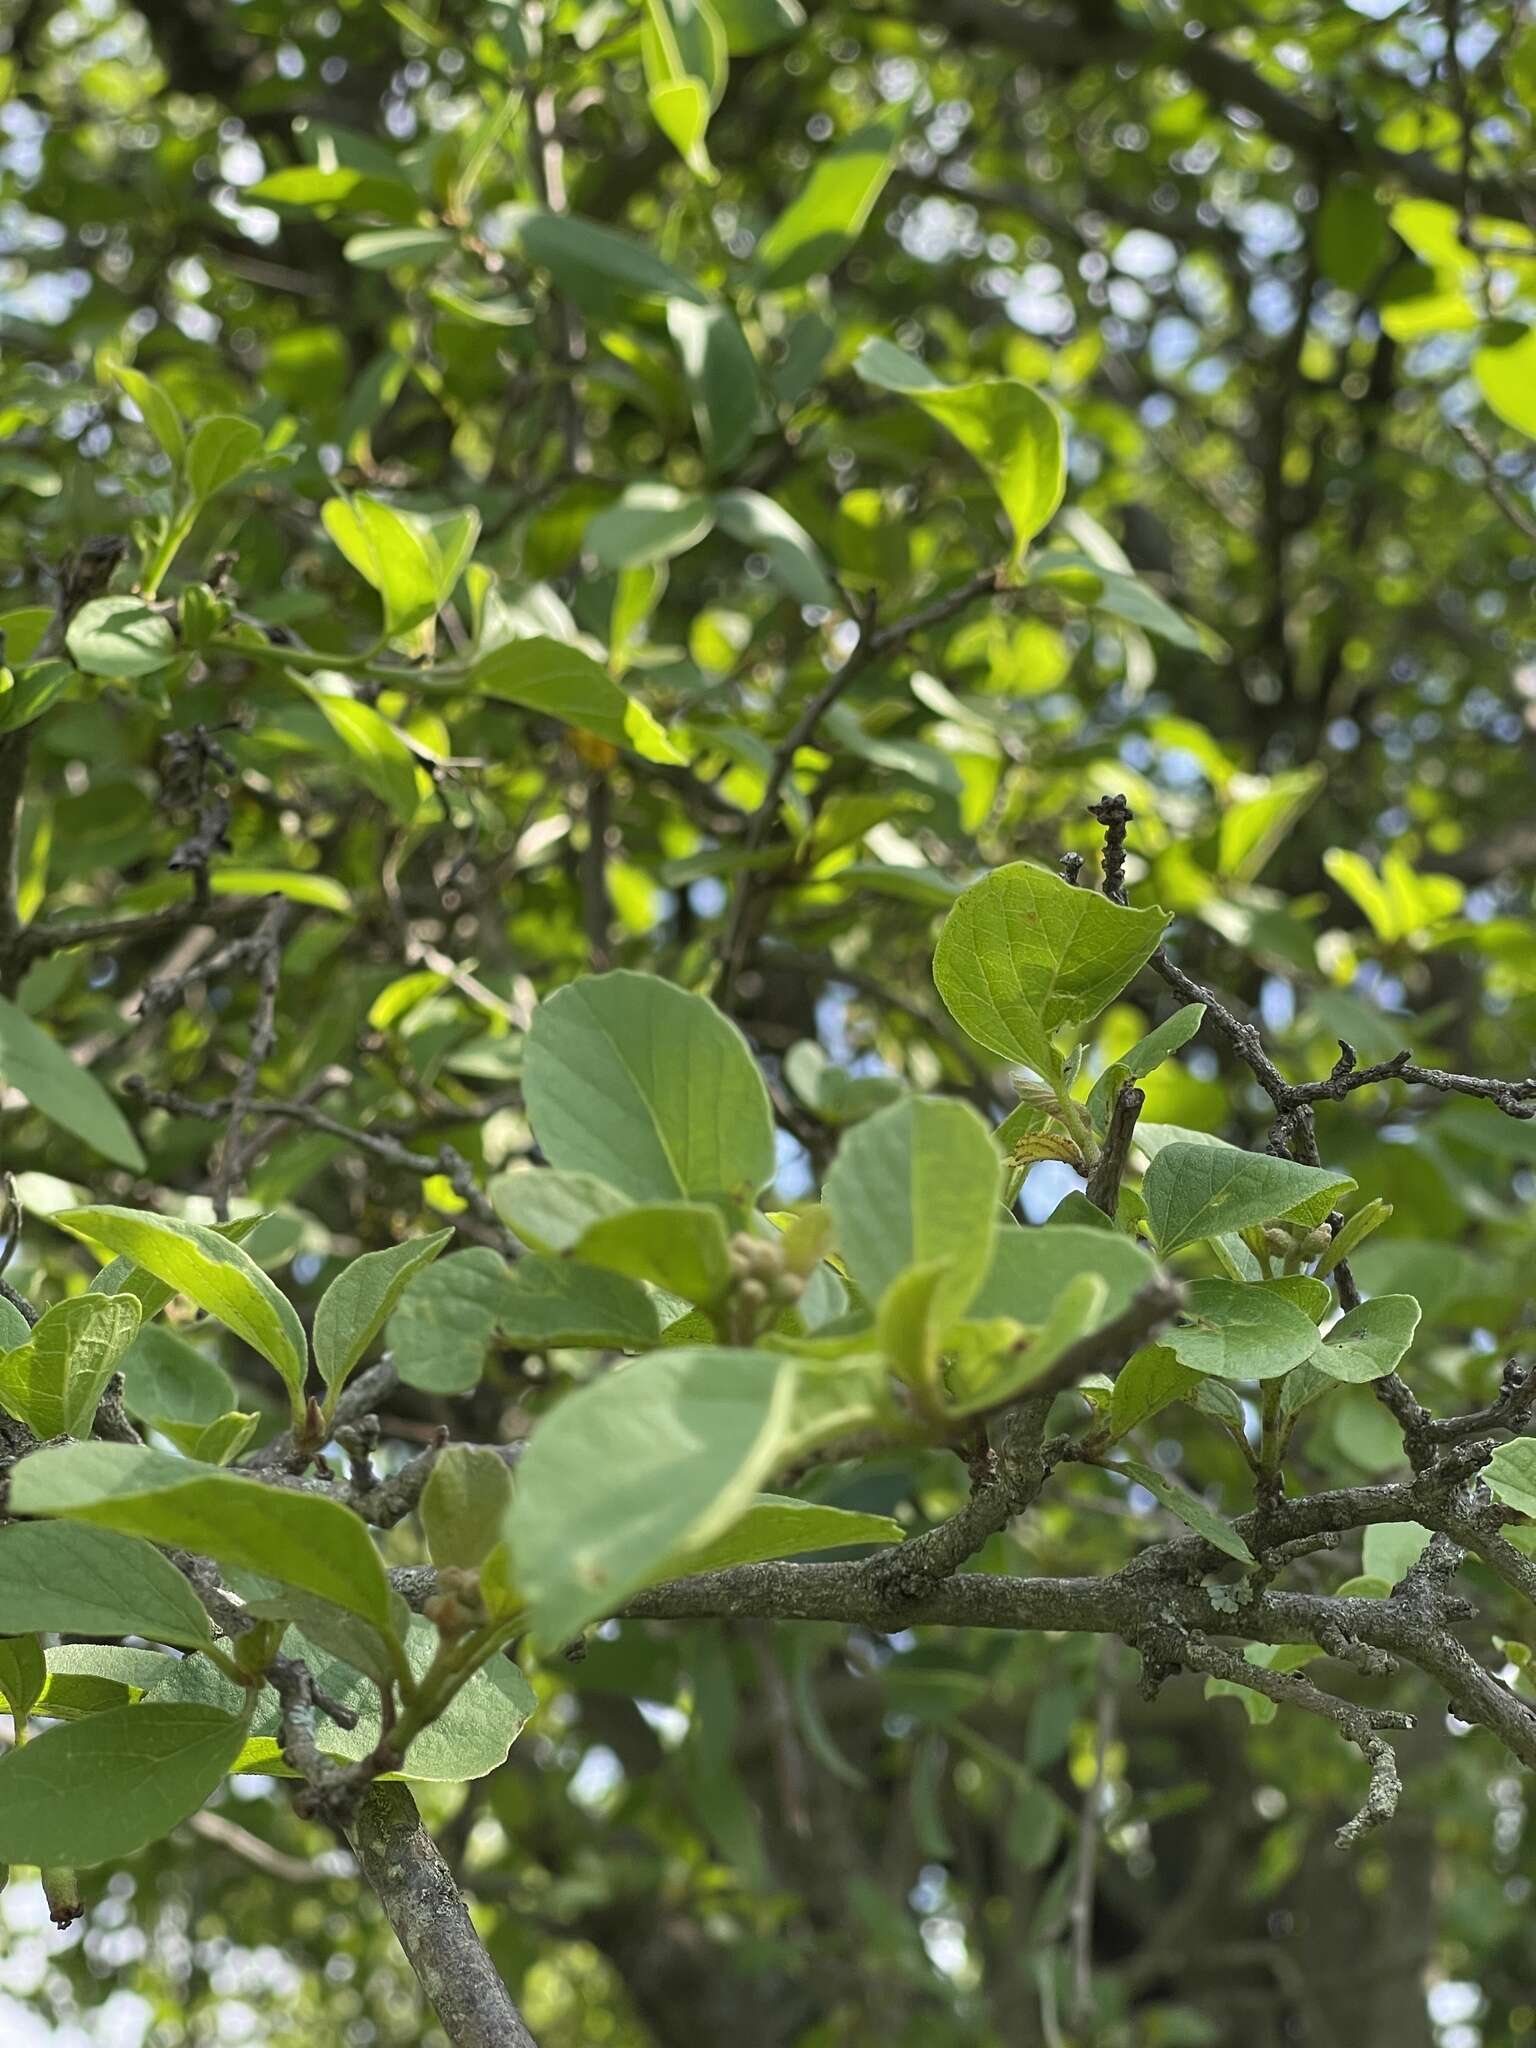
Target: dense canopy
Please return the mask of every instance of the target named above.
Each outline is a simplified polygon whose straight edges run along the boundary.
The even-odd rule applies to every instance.
[[[1536,2032],[1526,1771],[1536,1766],[1536,1481],[1529,1278],[1536,1207],[1536,839],[1529,806],[1536,671],[1536,27],[1512,0],[943,0],[0,1],[0,1409],[1,1523],[0,2024],[7,2040],[608,2048],[1363,2043],[1513,2048]]]

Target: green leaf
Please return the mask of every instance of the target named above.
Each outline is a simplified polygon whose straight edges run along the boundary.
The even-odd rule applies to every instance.
[[[92,1294],[132,1293],[140,1302],[143,1322],[147,1324],[177,1293],[176,1287],[165,1283],[127,1257],[118,1257],[101,1267],[89,1284],[87,1291]],[[236,1244],[243,1243],[255,1233],[267,1217],[257,1212],[212,1227],[221,1236]],[[224,1374],[221,1383],[226,1386],[227,1395],[220,1405],[226,1408],[234,1398],[233,1382]]]
[[[146,1171],[146,1161],[136,1137],[110,1095],[90,1071],[80,1065],[19,1007],[0,997],[0,1084],[17,1090],[42,1116],[62,1127],[112,1163],[135,1172]]]
[[[557,1647],[662,1571],[680,1552],[700,1549],[740,1520],[781,1453],[793,1405],[795,1369],[791,1361],[752,1351],[686,1347],[649,1356],[573,1393],[542,1419],[520,1465],[514,1504],[507,1525],[516,1575],[530,1603],[536,1636],[547,1648]]]
[[[345,886],[333,877],[315,872],[234,865],[214,867],[209,873],[209,886],[214,895],[277,895],[302,904],[346,914],[352,911],[352,900]]]
[[[754,263],[762,289],[783,289],[830,269],[855,241],[865,225],[892,170],[903,123],[899,113],[865,127],[819,156],[803,189],[759,240]]]
[[[348,262],[369,270],[430,266],[457,247],[457,239],[451,231],[441,228],[412,226],[364,231],[353,235],[343,244],[343,255]]]
[[[728,1529],[708,1543],[678,1556],[667,1566],[664,1577],[691,1576],[736,1565],[860,1545],[900,1543],[905,1533],[900,1523],[885,1515],[840,1509],[784,1496],[764,1494]]]
[[[797,603],[834,608],[841,602],[828,575],[820,551],[805,529],[775,502],[755,490],[735,490],[718,494],[712,503],[719,529],[745,547],[764,556],[775,580]]]
[[[163,387],[141,371],[121,364],[111,366],[110,375],[137,409],[146,427],[174,467],[180,469],[185,458],[186,442],[182,421],[174,403]]]
[[[1014,1331],[1014,1338],[1005,1344],[984,1342],[978,1351],[969,1351],[958,1344],[945,1374],[953,1413],[962,1414],[1000,1405],[1026,1389],[1061,1358],[1069,1348],[1104,1322],[1109,1289],[1103,1276],[1084,1270],[1068,1281],[1055,1298],[1041,1323],[1026,1333],[1010,1322],[993,1325],[964,1322],[955,1334],[958,1340],[969,1332]]]
[[[461,1783],[499,1770],[538,1702],[522,1671],[502,1654],[481,1665],[461,1686],[443,1712],[410,1743],[401,1775],[418,1782]],[[371,1678],[297,1626],[284,1639],[285,1653],[302,1659],[320,1688],[358,1714],[358,1724],[348,1731],[323,1716],[315,1732],[322,1752],[350,1762],[369,1756],[382,1738],[377,1686]],[[171,1665],[146,1701],[146,1707],[184,1699],[233,1710],[238,1692],[232,1683],[203,1659],[185,1659]],[[280,1705],[269,1690],[258,1701],[243,1748],[229,1770],[288,1778],[296,1775],[279,1750]],[[440,1642],[434,1626],[415,1616],[404,1638],[404,1657],[418,1681],[426,1675]]]
[[[1536,1517],[1536,1438],[1519,1438],[1498,1446],[1482,1474],[1496,1499],[1528,1516]]]
[[[916,359],[885,340],[871,339],[860,350],[853,367],[864,382],[907,398],[957,438],[990,481],[1013,527],[1012,570],[1018,573],[1029,545],[1058,509],[1065,491],[1065,434],[1055,405],[1027,385],[1007,378],[984,378],[957,385],[945,384]]]
[[[493,1178],[486,1189],[497,1214],[526,1246],[537,1252],[556,1253],[571,1250],[591,1223],[622,1213],[631,1206],[628,1198],[594,1175],[559,1171],[550,1167],[508,1171]]]
[[[505,1260],[490,1247],[474,1247],[445,1257],[414,1276],[389,1320],[386,1340],[402,1379],[410,1385],[441,1394],[466,1392],[478,1383],[484,1368],[486,1354],[507,1301],[509,1277]]]
[[[1205,1014],[1205,1004],[1185,1005],[1116,1059],[1114,1066],[1097,1080],[1088,1098],[1088,1105],[1096,1123],[1102,1121],[1124,1081],[1141,1079],[1152,1073],[1197,1033]],[[1118,1081],[1110,1080],[1116,1069],[1120,1071]]]
[[[18,1727],[27,1721],[46,1688],[48,1677],[47,1665],[42,1647],[35,1634],[24,1634],[0,1639],[0,1699]]]
[[[115,1636],[136,1635],[197,1650],[213,1640],[206,1613],[185,1577],[149,1544],[108,1528],[61,1522],[13,1523],[0,1532],[0,1633],[31,1632]]]
[[[596,660],[576,646],[552,638],[537,636],[509,641],[475,657],[467,683],[477,693],[510,702],[595,734],[616,747],[631,750],[649,760],[676,763],[682,759],[650,712],[637,700],[630,697]]]
[[[476,1569],[500,1538],[501,1526],[512,1499],[512,1476],[505,1460],[494,1449],[452,1444],[439,1453],[422,1496],[420,1515],[431,1561],[438,1568]]]
[[[68,661],[49,659],[33,665],[18,674],[13,688],[0,695],[0,734],[21,730],[35,721],[64,696],[79,693],[83,679],[80,671]]]
[[[1397,249],[1386,213],[1369,185],[1361,179],[1336,172],[1330,173],[1314,230],[1316,259],[1323,275],[1348,292],[1361,296],[1381,276]]]
[[[1334,1379],[1352,1383],[1372,1382],[1395,1370],[1411,1345],[1422,1314],[1417,1300],[1406,1294],[1376,1296],[1343,1314],[1311,1356],[1311,1363]]]
[[[327,533],[346,559],[383,598],[386,634],[395,639],[431,619],[449,599],[474,550],[480,527],[479,513],[471,507],[428,515],[405,511],[364,493],[327,500],[321,515]]]
[[[704,296],[693,283],[653,254],[646,244],[579,216],[550,213],[531,206],[503,206],[498,217],[504,230],[529,263],[549,271],[562,292],[584,311],[606,320],[619,316],[636,301],[644,305],[677,297],[705,304]]]
[[[44,605],[15,607],[0,611],[0,656],[14,668],[29,661],[36,652],[54,621],[55,613],[51,607]]]
[[[641,1205],[590,1225],[574,1248],[574,1257],[591,1265],[658,1286],[697,1306],[716,1303],[729,1288],[732,1276],[724,1221],[719,1210],[706,1204],[677,1202]]]
[[[1166,1508],[1197,1534],[1225,1554],[1251,1566],[1257,1562],[1243,1538],[1202,1500],[1153,1466],[1137,1460],[1124,1460],[1105,1466],[1106,1470],[1124,1475],[1149,1492]]]
[[[709,499],[697,493],[685,492],[663,482],[631,484],[609,507],[595,515],[585,529],[584,544],[604,569],[620,570],[665,561],[694,547],[711,532],[715,513]]]
[[[432,1262],[451,1240],[454,1231],[449,1227],[426,1238],[411,1239],[387,1249],[357,1257],[330,1283],[315,1312],[312,1336],[315,1364],[332,1395],[338,1392],[384,1326],[412,1277]]]
[[[714,184],[718,176],[709,158],[705,138],[709,117],[724,85],[727,62],[726,35],[709,0],[644,0],[641,49],[652,117],[696,177]]]
[[[946,918],[935,957],[934,979],[948,1010],[972,1037],[990,1050],[1024,1062],[1049,1079],[1061,1070],[1052,1034],[1089,1023],[1133,977],[1156,948],[1170,917],[1158,908],[1131,910],[1023,862],[997,869],[965,891]]]
[[[202,419],[191,435],[186,454],[186,477],[192,496],[201,505],[234,482],[260,459],[263,443],[262,430],[251,421],[235,416],[213,415]]]
[[[1159,1151],[1146,1172],[1142,1191],[1153,1236],[1164,1257],[1186,1245],[1277,1219],[1293,1218],[1309,1226],[1323,1218],[1340,1195],[1355,1188],[1353,1179],[1335,1172],[1221,1144],[1172,1143]]]
[[[1316,1325],[1298,1306],[1262,1284],[1235,1284],[1225,1279],[1201,1279],[1189,1283],[1185,1289],[1184,1322],[1165,1333],[1160,1340],[1189,1370],[1227,1380],[1264,1380],[1278,1377],[1308,1359],[1318,1348]]]
[[[107,596],[89,601],[75,614],[66,631],[66,645],[77,667],[85,674],[125,680],[152,674],[168,666],[179,652],[170,619],[135,596]]]
[[[1472,359],[1473,376],[1487,405],[1505,424],[1536,440],[1536,329],[1527,329],[1512,343],[1479,347]]]
[[[1157,1266],[1142,1247],[1112,1230],[1069,1222],[1024,1229],[1005,1220],[1000,1226],[987,1274],[966,1312],[975,1319],[1005,1317],[1029,1328],[1044,1323],[1064,1289],[1082,1273],[1092,1273],[1105,1282],[1103,1320],[1111,1320],[1125,1309],[1136,1295],[1157,1277]]]
[[[148,1704],[113,1709],[82,1721],[57,1726],[0,1759],[0,1861],[51,1867],[83,1868],[127,1856],[164,1835],[209,1799],[242,1747],[246,1724],[231,1714],[204,1707]]]
[[[64,1518],[120,1531],[165,1547],[184,1547],[229,1565],[291,1582],[387,1630],[393,1625],[389,1584],[365,1524],[348,1509],[324,1497],[264,1485],[258,1480],[138,1446],[92,1442],[45,1449],[23,1459],[14,1470],[10,1502],[12,1513]]]
[[[222,1466],[232,1463],[250,1442],[261,1420],[260,1413],[232,1410],[204,1423],[186,1423],[164,1418],[157,1419],[154,1425],[188,1458],[205,1463]]]
[[[134,1702],[163,1678],[170,1660],[166,1652],[145,1648],[131,1648],[113,1644],[68,1644],[52,1648],[45,1652],[48,1676],[40,1708],[50,1718],[74,1720]]]
[[[540,1147],[554,1167],[593,1174],[638,1201],[726,1197],[747,1204],[772,1176],[776,1156],[768,1092],[741,1032],[706,1000],[651,975],[620,971],[572,982],[538,1007],[527,1038],[523,1086],[527,1113]]]
[[[1414,1521],[1372,1524],[1364,1530],[1362,1542],[1363,1575],[1381,1580],[1389,1589],[1400,1581],[1417,1561],[1432,1539],[1433,1532]]]
[[[30,1341],[32,1325],[11,1302],[0,1296],[0,1349],[13,1349]]]
[[[61,1435],[86,1436],[109,1380],[134,1339],[140,1323],[140,1304],[133,1295],[95,1295],[87,1293],[58,1304],[41,1317],[25,1343],[0,1355],[0,1402],[43,1440]]]
[[[509,1343],[529,1351],[566,1347],[591,1347],[642,1350],[656,1344],[661,1330],[652,1297],[633,1279],[624,1277],[627,1269],[604,1270],[605,1261],[591,1261],[580,1250],[575,1257],[526,1256],[510,1269],[498,1313],[500,1331]]]
[[[400,221],[409,221],[419,210],[419,200],[409,185],[399,178],[342,164],[329,169],[307,164],[282,169],[245,188],[245,196],[258,203],[321,210],[329,213],[340,210],[355,214],[380,213]]]
[[[1186,1397],[1202,1383],[1201,1375],[1180,1364],[1172,1349],[1155,1344],[1135,1353],[1116,1377],[1110,1407],[1110,1434],[1113,1441],[1122,1438],[1167,1406]]]
[[[80,1238],[126,1256],[216,1317],[274,1366],[287,1387],[295,1413],[303,1408],[308,1345],[297,1313],[279,1289],[241,1248],[209,1227],[129,1209],[105,1206],[58,1212],[51,1220]]]
[[[416,757],[399,731],[372,706],[350,695],[350,686],[338,679],[338,688],[320,688],[318,678],[302,679],[301,686],[346,750],[363,781],[405,826],[411,824],[421,807],[423,784]]]
[[[700,442],[711,471],[728,472],[745,456],[756,435],[762,403],[758,370],[753,352],[735,317],[722,306],[700,306],[675,298],[667,307],[667,328],[681,361]]]
[[[964,1312],[990,1267],[1000,1212],[1002,1165],[985,1123],[968,1104],[952,1100],[917,1097],[897,1103],[852,1128],[843,1138],[826,1184],[825,1201],[835,1220],[839,1245],[853,1278],[868,1300],[877,1303],[909,1268],[937,1263],[945,1269],[936,1289],[932,1313],[941,1332]]]

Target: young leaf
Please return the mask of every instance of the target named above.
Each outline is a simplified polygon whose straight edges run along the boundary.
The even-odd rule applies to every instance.
[[[166,391],[145,373],[123,364],[114,364],[109,373],[137,409],[147,428],[175,468],[180,468],[185,456],[186,442],[182,421],[175,405]]]
[[[1104,1278],[1092,1271],[1081,1271],[1063,1287],[1040,1324],[1005,1346],[983,1346],[974,1356],[958,1346],[946,1376],[952,1412],[962,1414],[999,1405],[1026,1390],[1074,1344],[1103,1323],[1109,1291]],[[960,1326],[957,1336],[989,1326],[968,1321]],[[1007,1322],[1001,1327],[1018,1332],[1018,1326]]]
[[[61,1521],[12,1524],[0,1532],[0,1633],[35,1631],[65,1634],[118,1636],[131,1634],[196,1650],[213,1640],[207,1616],[186,1578],[147,1542],[101,1527]]]
[[[1017,576],[1030,543],[1059,508],[1065,489],[1065,434],[1054,404],[1027,385],[1010,378],[981,378],[957,385],[945,384],[916,359],[885,340],[867,340],[854,362],[855,372],[867,383],[906,397],[958,439],[991,482],[1014,531],[1011,567]]]
[[[65,1518],[138,1536],[163,1547],[184,1547],[226,1564],[278,1578],[324,1597],[386,1630],[391,1626],[390,1588],[377,1550],[362,1519],[338,1503],[319,1496],[267,1486],[253,1478],[200,1465],[146,1447],[94,1442],[44,1449],[23,1459],[14,1470],[9,1507],[15,1514]]]
[[[819,156],[803,189],[759,240],[755,262],[761,289],[783,289],[831,268],[859,236],[890,174],[901,129],[899,114],[865,127]]]
[[[337,679],[314,677],[303,679],[301,686],[345,749],[360,778],[405,826],[411,824],[421,806],[425,781],[414,754],[400,732],[371,705],[352,696],[345,682],[326,688]]]
[[[1251,1566],[1257,1562],[1241,1535],[1198,1497],[1153,1466],[1137,1460],[1124,1460],[1104,1467],[1109,1471],[1122,1474],[1141,1486],[1197,1534],[1225,1554]]]
[[[1356,1185],[1347,1175],[1221,1144],[1174,1143],[1159,1150],[1148,1169],[1141,1188],[1154,1238],[1163,1255],[1208,1238],[1281,1218],[1293,1218],[1310,1226],[1326,1215],[1338,1197]]]
[[[644,0],[641,51],[652,117],[696,177],[714,184],[718,176],[709,158],[704,136],[710,115],[724,86],[728,60],[725,33],[710,0]]]
[[[110,1377],[134,1340],[140,1321],[139,1302],[131,1295],[84,1295],[67,1300],[50,1309],[30,1332],[27,1342],[0,1355],[0,1402],[43,1440],[60,1435],[86,1436]]]
[[[574,1257],[597,1267],[656,1285],[688,1302],[701,1305],[716,1303],[728,1289],[732,1279],[725,1225],[719,1210],[704,1203],[673,1202],[640,1205],[590,1225],[574,1248]]]
[[[628,1198],[592,1174],[559,1171],[553,1168],[505,1171],[491,1180],[487,1191],[497,1215],[534,1252],[554,1253],[570,1251],[592,1223],[622,1213],[631,1206]]]
[[[32,1018],[12,1003],[0,997],[0,1084],[18,1091],[44,1117],[76,1137],[112,1163],[139,1173],[146,1170],[146,1160],[134,1133],[101,1082],[60,1047]]]
[[[51,1729],[0,1759],[0,1861],[80,1869],[126,1856],[166,1834],[213,1795],[246,1739],[244,1719],[204,1706],[147,1703],[115,1709]]]
[[[479,532],[479,515],[472,507],[429,515],[402,510],[363,493],[328,500],[321,513],[326,531],[346,559],[383,598],[386,635],[395,639],[431,619],[448,600],[472,554]]]
[[[105,1206],[58,1212],[51,1220],[78,1237],[128,1257],[217,1318],[273,1365],[288,1388],[294,1412],[302,1410],[307,1366],[307,1342],[301,1321],[286,1297],[244,1251],[212,1228],[125,1208]]]
[[[1091,889],[1077,889],[1042,869],[1018,862],[993,871],[963,893],[946,918],[935,955],[934,979],[948,1010],[977,1042],[1052,1079],[1061,1066],[1052,1035],[1087,1024],[1123,989],[1154,951],[1170,919],[1161,909],[1129,909],[1112,903]]]
[[[1311,1362],[1332,1378],[1352,1383],[1364,1383],[1381,1378],[1395,1369],[1411,1345],[1420,1320],[1420,1304],[1411,1295],[1397,1294],[1376,1296],[1344,1314],[1311,1355]]]
[[[212,1465],[224,1466],[233,1462],[250,1442],[261,1419],[259,1413],[233,1410],[204,1423],[187,1423],[165,1418],[154,1419],[153,1426],[163,1434],[188,1458]]]
[[[314,1361],[327,1387],[334,1397],[377,1336],[412,1278],[436,1258],[454,1235],[450,1227],[425,1238],[411,1239],[381,1251],[362,1255],[351,1262],[328,1287],[316,1310],[312,1333]]]
[[[1113,1067],[1096,1081],[1088,1099],[1089,1107],[1097,1123],[1107,1110],[1120,1083],[1111,1081],[1111,1076],[1118,1068],[1120,1081],[1141,1079],[1152,1073],[1197,1033],[1205,1014],[1206,1005],[1187,1004],[1118,1057]]]
[[[451,1444],[439,1454],[423,1492],[420,1513],[429,1553],[435,1567],[475,1569],[500,1538],[502,1522],[512,1499],[512,1476],[504,1459],[493,1449]]]
[[[194,499],[201,505],[236,480],[260,458],[263,437],[260,428],[247,419],[226,415],[214,415],[204,418],[193,431],[187,448],[185,469],[188,485]]]
[[[741,1517],[782,1452],[793,1403],[795,1371],[792,1361],[761,1352],[687,1347],[651,1355],[574,1392],[542,1419],[521,1463],[507,1530],[518,1579],[530,1604],[536,1634],[545,1647],[557,1647],[662,1571],[672,1557],[712,1541]]]
[[[528,1114],[542,1151],[555,1167],[594,1174],[637,1201],[725,1197],[747,1203],[773,1174],[775,1162],[772,1116],[766,1088],[743,1036],[710,1002],[653,976],[621,971],[571,982],[538,1007],[527,1039],[523,1085]]]
[[[608,1270],[582,1253],[575,1257],[526,1256],[510,1269],[498,1312],[498,1327],[508,1343],[532,1351],[574,1346],[644,1350],[655,1344],[661,1332],[656,1306],[643,1287],[622,1269]]]
[[[1160,1341],[1183,1365],[1196,1372],[1230,1380],[1263,1380],[1279,1377],[1312,1356],[1318,1348],[1316,1325],[1297,1305],[1261,1284],[1237,1285],[1223,1279],[1194,1280],[1185,1288],[1184,1321],[1164,1333]]]
[[[972,1107],[959,1101],[918,1097],[898,1102],[851,1129],[843,1138],[826,1184],[825,1201],[836,1222],[838,1241],[852,1277],[869,1300],[876,1303],[910,1267],[940,1263],[945,1270],[935,1289],[931,1313],[940,1332],[964,1313],[989,1268],[1000,1211],[1001,1161],[985,1125]]]

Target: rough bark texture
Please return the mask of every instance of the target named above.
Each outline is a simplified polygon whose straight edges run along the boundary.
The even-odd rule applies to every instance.
[[[399,1782],[375,1783],[366,1795],[350,1837],[356,1855],[454,2048],[537,2048],[477,1935],[452,1875],[420,1819],[411,1793]]]

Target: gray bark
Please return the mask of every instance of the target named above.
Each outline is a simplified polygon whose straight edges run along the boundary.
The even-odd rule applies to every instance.
[[[375,1782],[366,1794],[349,1838],[358,1860],[454,2048],[537,2048],[478,1936],[450,1871],[422,1823],[410,1791],[400,1782]]]

